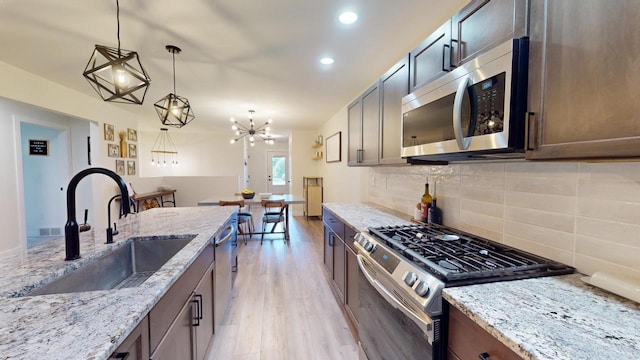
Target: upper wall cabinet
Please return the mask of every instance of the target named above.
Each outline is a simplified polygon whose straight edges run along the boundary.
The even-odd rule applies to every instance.
[[[380,105],[379,82],[377,82],[348,107],[348,166],[378,165],[378,144],[380,113]]]
[[[635,30],[640,19],[640,4],[636,1],[568,0],[557,1],[531,0],[531,19],[528,106],[529,110],[528,159],[612,158],[617,157],[640,157],[640,102],[636,99],[640,90],[640,32]]]
[[[417,89],[451,70],[451,20],[449,20],[441,26],[419,45],[409,53],[410,61],[410,91],[412,92]]]
[[[407,161],[401,157],[401,140],[402,136],[401,132],[402,122],[402,98],[408,94],[409,90],[409,55],[405,57],[384,74],[380,80],[380,111],[381,115],[380,122],[380,138],[379,142],[380,146],[379,164],[403,164]]]
[[[451,62],[453,66],[458,66],[472,59],[482,52],[512,38],[519,38],[527,35],[527,0],[474,0],[457,13],[451,20],[452,27],[451,32]]]

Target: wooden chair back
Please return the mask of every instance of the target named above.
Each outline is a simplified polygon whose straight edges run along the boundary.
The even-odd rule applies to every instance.
[[[245,204],[244,200],[240,200],[228,201],[220,200],[219,202],[219,206],[239,206],[237,207],[242,208],[246,205]]]

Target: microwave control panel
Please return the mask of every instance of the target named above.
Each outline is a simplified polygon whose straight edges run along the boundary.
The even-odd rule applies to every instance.
[[[471,109],[473,115],[469,118],[471,122],[469,127],[475,131],[469,131],[469,136],[477,136],[494,133],[502,132],[504,128],[505,102],[505,74],[504,72],[468,87],[468,93],[470,96],[471,103],[475,103],[475,109]]]

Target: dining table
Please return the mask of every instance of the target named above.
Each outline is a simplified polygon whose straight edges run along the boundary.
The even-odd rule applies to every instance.
[[[256,194],[253,198],[247,199],[238,194],[222,199],[205,199],[197,202],[198,206],[219,206],[221,200],[226,201],[234,201],[243,200],[249,211],[252,205],[261,205],[263,200],[279,201],[284,200],[285,206],[285,226],[284,233],[286,241],[289,241],[290,237],[289,230],[289,205],[302,204],[306,203],[306,200],[301,196],[290,194],[273,194],[268,197],[261,197]],[[250,235],[259,234],[267,234],[270,232],[260,232],[252,231]]]

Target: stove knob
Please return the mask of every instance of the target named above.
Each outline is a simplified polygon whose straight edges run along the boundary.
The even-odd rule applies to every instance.
[[[410,271],[405,274],[404,279],[405,284],[411,287],[412,287],[417,280],[418,280],[418,276],[414,273]]]
[[[418,281],[417,284],[414,289],[415,289],[415,291],[418,296],[425,297],[429,294],[430,290],[428,285],[426,282],[422,281]]]
[[[375,249],[375,245],[371,242],[367,241],[364,246],[365,250],[369,252],[373,252]]]

